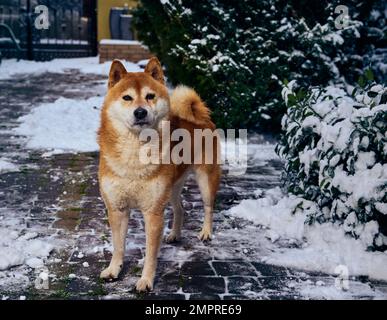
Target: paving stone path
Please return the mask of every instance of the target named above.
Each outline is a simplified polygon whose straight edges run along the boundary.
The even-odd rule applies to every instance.
[[[99,272],[108,264],[110,257],[110,234],[104,206],[99,195],[97,177],[98,153],[65,154],[42,157],[44,151],[28,150],[23,148],[24,138],[16,136],[9,131],[17,125],[16,118],[29,112],[32,107],[44,102],[52,102],[61,97],[83,99],[96,95],[96,87],[104,85],[105,79],[101,76],[82,74],[72,69],[63,74],[45,74],[41,76],[26,76],[11,80],[0,80],[0,153],[20,166],[20,171],[0,174],[0,213],[3,217],[0,224],[11,214],[23,218],[26,229],[32,229],[42,235],[51,236],[59,248],[53,252],[46,263],[50,275],[49,288],[37,289],[34,282],[39,270],[27,269],[27,276],[31,281],[11,288],[3,285],[7,276],[12,277],[12,272],[5,271],[0,279],[0,296],[18,299],[22,294],[28,299],[223,299],[301,299],[317,297],[305,294],[305,287],[314,288],[323,286],[330,290],[334,287],[335,277],[265,264],[260,260],[269,246],[260,246],[261,241],[269,241],[260,235],[259,228],[246,221],[228,216],[224,211],[246,198],[254,198],[256,188],[268,189],[279,185],[279,176],[282,164],[277,160],[250,162],[247,172],[244,176],[224,176],[216,204],[214,239],[208,243],[201,243],[197,237],[203,217],[203,209],[198,189],[193,179],[189,178],[183,192],[183,202],[186,212],[182,241],[174,245],[162,244],[154,291],[148,294],[137,294],[133,289],[141,271],[141,265],[144,255],[144,228],[141,213],[133,211],[130,219],[124,268],[118,281],[105,283],[98,279]],[[366,299],[373,297],[355,294],[365,288],[387,292],[387,285],[364,278],[355,278],[350,281],[352,290],[348,297]],[[170,226],[171,212],[169,207],[166,211],[166,233]],[[260,142],[258,137],[253,137],[251,141]]]

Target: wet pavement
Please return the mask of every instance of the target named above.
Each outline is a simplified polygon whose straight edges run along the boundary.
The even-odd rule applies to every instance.
[[[11,80],[0,80],[0,155],[19,165],[19,171],[0,174],[0,227],[10,217],[18,217],[23,229],[37,232],[39,237],[52,240],[56,247],[47,260],[44,269],[49,275],[48,285],[43,288],[36,285],[35,281],[42,268],[16,267],[0,273],[0,296],[15,300],[24,295],[27,299],[291,299],[324,298],[322,289],[317,296],[305,294],[305,288],[334,287],[336,279],[332,276],[295,270],[279,266],[268,265],[260,259],[271,246],[260,246],[261,241],[269,241],[261,235],[258,227],[244,220],[228,216],[226,210],[246,198],[255,198],[257,188],[268,189],[280,185],[279,177],[282,166],[280,160],[250,161],[247,173],[242,176],[224,175],[216,202],[214,219],[215,237],[210,243],[201,243],[197,237],[203,218],[203,208],[198,188],[191,176],[183,191],[183,204],[186,214],[182,241],[176,244],[163,243],[153,292],[146,294],[138,294],[133,290],[141,272],[145,242],[144,227],[141,212],[133,211],[130,219],[124,268],[118,281],[105,283],[99,279],[99,273],[108,263],[111,256],[110,233],[105,209],[99,194],[97,177],[98,153],[62,154],[44,157],[42,151],[24,149],[24,137],[15,136],[10,130],[18,125],[17,118],[29,112],[34,106],[63,97],[75,99],[85,99],[95,95],[106,82],[102,76],[82,74],[72,70],[62,74],[46,74],[42,76],[26,76]],[[387,284],[370,280],[365,277],[357,277],[350,280],[351,292],[346,298],[371,299],[372,295],[363,296],[361,292],[383,291],[387,297]],[[13,282],[6,278],[15,277],[19,268],[23,268],[24,282]],[[170,226],[171,211],[169,207],[166,211],[166,234]],[[256,136],[255,143],[263,142]],[[270,244],[274,246],[289,244]]]

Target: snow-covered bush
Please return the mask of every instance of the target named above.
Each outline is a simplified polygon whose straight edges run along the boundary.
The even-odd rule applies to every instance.
[[[284,79],[295,80],[304,85],[322,85],[341,76],[337,64],[345,60],[344,49],[348,47],[358,35],[358,28],[361,24],[352,18],[347,28],[339,30],[334,27],[334,16],[329,17],[330,12],[324,12],[321,23],[307,23],[304,17],[307,13],[305,9],[309,4],[296,10],[292,2],[280,0],[244,1],[209,0],[204,1],[170,0],[155,1],[144,0],[134,13],[136,27],[139,36],[162,61],[166,65],[168,77],[173,84],[182,83],[192,86],[198,91],[213,111],[213,116],[219,126],[228,127],[268,128],[272,131],[280,128],[280,120],[286,109],[280,95]]]
[[[375,79],[380,83],[385,83],[387,79],[387,52],[386,48],[387,42],[387,29],[386,25],[387,19],[387,2],[383,0],[369,0],[365,1],[353,0],[289,0],[289,2],[294,9],[295,14],[304,17],[307,24],[312,26],[318,23],[323,26],[328,23],[333,31],[332,36],[336,37],[336,43],[345,43],[344,46],[325,47],[324,54],[333,58],[340,74],[344,76],[347,82],[354,83],[367,68],[371,68],[375,76]],[[343,10],[347,10],[348,17],[346,19]],[[347,22],[348,26],[344,26]],[[335,25],[339,27],[335,29]]]
[[[305,220],[309,223],[330,221],[341,223],[345,231],[357,238],[366,235],[372,238],[367,242],[377,247],[384,247],[387,243],[387,200],[387,87],[373,83],[361,89],[355,89],[349,95],[344,87],[330,86],[323,89],[315,88],[308,91],[296,90],[296,84],[292,81],[283,89],[282,93],[288,109],[282,121],[283,133],[277,149],[278,154],[285,159],[285,168],[283,178],[288,191],[316,203],[320,210],[308,214]],[[370,72],[367,77],[371,78]]]

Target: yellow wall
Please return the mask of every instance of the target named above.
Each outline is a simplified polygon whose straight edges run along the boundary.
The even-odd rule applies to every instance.
[[[97,0],[97,19],[98,26],[97,30],[98,34],[98,41],[102,39],[110,39],[109,20],[110,7],[123,7],[126,3],[129,8],[137,6],[138,0]]]

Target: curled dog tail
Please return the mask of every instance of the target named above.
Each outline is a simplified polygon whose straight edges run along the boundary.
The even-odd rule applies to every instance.
[[[197,93],[192,89],[185,86],[181,85],[176,87],[172,93],[170,98],[171,106],[171,113],[172,115],[192,123],[200,125],[203,125],[211,123],[210,114],[210,110],[206,106]]]

